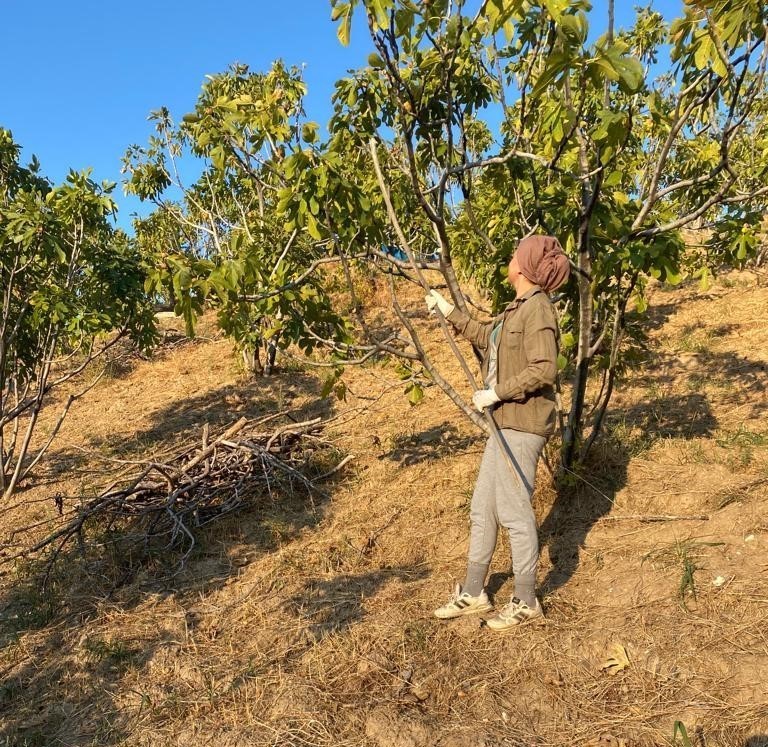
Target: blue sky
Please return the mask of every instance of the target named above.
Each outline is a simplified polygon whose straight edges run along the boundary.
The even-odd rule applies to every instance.
[[[232,61],[247,63],[253,70],[264,70],[278,57],[290,65],[306,63],[305,78],[310,90],[305,103],[309,117],[325,124],[330,112],[329,98],[335,81],[349,68],[365,65],[370,44],[364,26],[356,25],[348,49],[338,43],[328,0],[301,0],[234,2],[227,0],[165,0],[159,3],[141,0],[119,3],[73,0],[69,2],[4,0],[2,13],[4,30],[0,53],[4,82],[0,103],[0,126],[11,129],[27,160],[36,153],[46,175],[59,183],[70,168],[93,167],[94,179],[120,181],[120,160],[128,144],[144,144],[152,129],[146,119],[149,111],[166,105],[177,120],[193,106],[205,74],[223,71]],[[119,223],[128,228],[132,211],[146,211],[136,200],[125,198],[118,187]],[[632,4],[618,1],[617,22],[632,19]],[[682,5],[674,0],[654,3],[666,14]],[[595,0],[597,14],[606,0]]]
[[[4,0],[2,13],[4,30],[0,53],[4,82],[0,103],[0,125],[11,130],[26,159],[37,154],[45,174],[59,183],[70,168],[94,167],[93,178],[120,181],[120,160],[128,144],[144,144],[152,130],[146,119],[149,111],[166,105],[177,119],[193,107],[205,74],[223,71],[231,62],[245,62],[254,70],[266,69],[276,57],[292,65],[306,63],[305,76],[310,90],[306,102],[309,117],[325,121],[330,113],[328,102],[335,81],[349,68],[365,64],[369,45],[361,27],[348,48],[340,46],[330,16],[330,5],[324,0],[286,0],[282,2],[233,2],[229,0],[166,0],[159,3],[140,0],[118,3],[75,0],[68,2]],[[123,196],[121,188],[117,196],[121,209],[120,224],[127,225],[130,212],[139,209],[138,203]]]

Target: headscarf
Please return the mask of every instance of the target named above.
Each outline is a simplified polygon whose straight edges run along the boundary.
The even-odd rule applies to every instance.
[[[515,253],[521,273],[529,280],[539,286],[547,293],[551,293],[568,280],[570,269],[570,263],[558,240],[553,236],[532,235],[522,240],[519,244]]]

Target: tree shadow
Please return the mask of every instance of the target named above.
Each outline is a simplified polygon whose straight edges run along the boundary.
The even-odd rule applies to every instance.
[[[562,476],[558,481],[555,500],[539,529],[539,535],[541,548],[547,547],[551,566],[541,586],[544,595],[550,595],[567,584],[579,568],[580,553],[593,526],[603,517],[609,514],[613,507],[616,493],[627,484],[627,468],[630,457],[629,452],[616,442],[595,447],[584,464],[579,466],[578,473]],[[602,455],[607,453],[612,457],[610,464]],[[583,475],[590,483],[582,482]]]
[[[392,448],[388,451],[379,455],[378,459],[385,459],[393,461],[402,466],[411,466],[425,461],[438,459],[455,454],[483,442],[484,436],[477,434],[461,435],[455,425],[445,422],[439,425],[428,429],[417,434],[413,434],[394,438],[392,444]]]
[[[688,375],[697,375],[720,388],[718,399],[721,404],[749,405],[748,415],[757,416],[768,412],[768,365],[763,361],[755,360],[730,352],[716,352],[707,351],[696,354],[696,368]]]
[[[95,456],[106,460],[119,458],[128,459],[138,456],[148,456],[154,449],[182,441],[200,430],[206,424],[215,429],[230,425],[240,418],[256,419],[281,412],[290,420],[297,422],[313,417],[326,416],[332,412],[333,404],[329,398],[319,398],[321,384],[315,376],[298,372],[291,372],[285,376],[275,375],[269,379],[248,380],[236,385],[227,385],[199,396],[187,398],[180,402],[173,402],[152,413],[150,427],[135,430],[129,437],[122,431],[106,437],[90,435],[83,450],[67,448],[49,452],[45,460],[46,468],[38,473],[41,479],[50,479],[83,467]],[[297,408],[293,404],[297,398],[308,396],[310,400]]]
[[[111,626],[102,638],[98,632],[105,608],[119,614],[134,611],[149,598],[175,597],[186,610],[184,628],[191,632],[198,624],[195,601],[221,589],[239,572],[241,556],[252,562],[255,556],[276,552],[322,520],[329,504],[322,498],[297,495],[275,503],[266,499],[215,525],[196,532],[197,547],[182,569],[178,565],[180,552],[161,558],[158,553],[142,555],[135,543],[127,543],[125,537],[112,545],[109,556],[89,554],[82,556],[76,546],[62,553],[43,590],[38,583],[45,570],[42,562],[28,566],[25,576],[0,596],[0,648],[9,652],[0,673],[0,745],[46,746],[61,743],[71,747],[120,744],[131,738],[131,714],[114,698],[127,671],[144,671],[156,654],[168,646],[178,645],[179,631],[169,617],[168,626],[135,636],[135,631],[122,634]],[[375,588],[376,579],[357,582],[351,577],[349,583],[359,596],[362,589]],[[226,547],[228,539],[237,549],[236,563]],[[23,641],[23,649],[10,653],[13,646]],[[328,494],[333,488],[324,482],[324,488]],[[353,609],[348,617],[361,613]]]
[[[718,422],[713,413],[707,397],[699,392],[681,395],[672,395],[646,399],[630,407],[622,409],[620,413],[626,424],[638,428],[652,438],[673,438],[690,439],[702,437],[711,437],[718,426]]]
[[[654,304],[647,309],[645,313],[641,315],[635,312],[631,312],[628,317],[632,320],[642,320],[642,326],[643,330],[654,330],[663,327],[672,316],[680,310],[680,303],[669,302],[662,304]]]
[[[123,743],[131,735],[126,716],[112,698],[128,669],[143,670],[159,650],[178,638],[178,630],[157,630],[139,643],[110,629],[109,637],[99,638],[97,621],[104,615],[105,604],[111,611],[130,612],[151,596],[195,599],[221,590],[240,569],[226,550],[227,535],[236,533],[237,554],[247,556],[249,563],[258,555],[273,553],[321,521],[329,505],[323,498],[297,495],[275,502],[267,498],[212,527],[196,531],[197,548],[180,569],[180,551],[161,557],[160,552],[142,553],[142,548],[124,536],[110,540],[107,532],[97,538],[102,552],[96,555],[89,542],[83,555],[76,546],[63,552],[43,589],[39,583],[46,571],[44,561],[27,565],[25,575],[0,595],[0,647],[8,652],[20,640],[26,649],[4,659],[12,665],[0,669],[0,745],[38,745],[65,744],[72,747]],[[191,632],[197,623],[193,609],[184,621]],[[324,482],[326,494],[333,488]]]
[[[308,633],[317,642],[328,635],[344,630],[365,616],[365,599],[371,596],[383,585],[393,579],[409,583],[424,579],[429,572],[424,568],[402,567],[393,567],[360,574],[342,574],[329,579],[309,579],[300,591],[286,602],[286,611],[308,622]]]
[[[757,734],[748,738],[746,742],[744,743],[744,747],[768,747],[768,735],[764,734]]]
[[[706,349],[680,353],[672,356],[653,356],[646,361],[646,366],[655,370],[648,382],[650,391],[668,391],[674,388],[686,388],[693,391],[686,402],[677,403],[677,413],[664,414],[664,395],[658,396],[651,394],[633,409],[637,415],[645,407],[651,413],[656,413],[663,422],[684,417],[686,408],[694,417],[705,397],[700,390],[707,386],[707,399],[719,406],[737,405],[746,417],[757,417],[768,411],[768,365],[763,360],[754,360],[734,352],[711,351]],[[697,423],[693,431],[707,429],[706,423]],[[685,426],[671,429],[674,436],[676,431],[685,431]],[[646,417],[647,425],[652,426],[650,419]]]
[[[545,595],[552,594],[568,583],[579,567],[580,553],[593,526],[612,511],[617,492],[626,486],[633,444],[617,437],[608,428],[593,447],[584,462],[558,478],[555,499],[539,530],[540,546],[548,548],[551,567],[540,587]],[[712,436],[718,424],[705,397],[697,393],[675,396],[669,396],[636,405],[613,415],[614,419],[621,419],[624,425],[640,428],[647,438],[667,437],[688,438]],[[505,579],[501,578],[493,582],[500,585]]]
[[[663,327],[666,323],[674,314],[678,313],[689,298],[684,298],[683,301],[677,300],[666,303],[653,303],[646,311],[641,314],[637,312],[631,312],[631,317],[641,322],[644,329],[653,330]],[[717,300],[719,296],[709,293],[705,293],[697,290],[695,297],[696,302]],[[694,283],[684,283],[676,288],[683,289],[687,285],[690,287]]]

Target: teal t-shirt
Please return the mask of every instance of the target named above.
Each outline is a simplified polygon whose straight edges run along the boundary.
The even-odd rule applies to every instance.
[[[488,388],[495,388],[497,383],[498,353],[498,344],[503,323],[503,319],[491,332],[489,340],[490,355],[489,360],[488,369],[485,382]]]

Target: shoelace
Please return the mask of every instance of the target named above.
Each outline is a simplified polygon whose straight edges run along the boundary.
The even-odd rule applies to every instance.
[[[534,611],[530,607],[519,599],[515,598],[506,605],[498,615],[506,620],[514,617],[519,613],[523,613],[527,610]]]
[[[459,600],[462,594],[462,591],[460,587],[455,587],[446,605],[446,606],[450,606]]]

